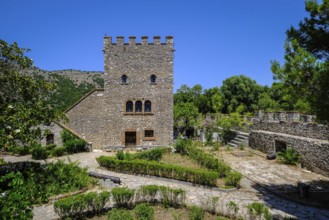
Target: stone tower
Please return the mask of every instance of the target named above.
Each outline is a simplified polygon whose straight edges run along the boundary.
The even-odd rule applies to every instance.
[[[124,43],[124,37],[117,37],[115,44],[111,37],[107,35],[104,39],[104,78],[105,82],[104,95],[104,108],[105,112],[104,125],[105,130],[104,139],[104,147],[124,147],[147,146],[165,146],[171,144],[173,137],[173,56],[174,50],[173,37],[167,35],[166,40],[163,44],[160,37],[154,37],[152,43],[148,41],[148,37],[143,36],[140,43],[136,43],[136,37],[129,37],[129,43]]]

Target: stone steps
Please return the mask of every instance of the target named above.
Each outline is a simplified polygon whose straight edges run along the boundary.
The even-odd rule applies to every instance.
[[[249,134],[247,133],[237,132],[237,134],[234,138],[234,139],[229,142],[228,145],[232,147],[237,147],[241,145],[246,146],[248,146],[249,142]]]

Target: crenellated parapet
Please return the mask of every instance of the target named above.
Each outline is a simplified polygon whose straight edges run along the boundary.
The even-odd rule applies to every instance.
[[[136,40],[136,36],[129,36],[127,42],[125,42],[125,37],[121,36],[117,36],[115,41],[114,43],[114,38],[111,36],[105,36],[104,39],[104,46],[113,45],[120,46],[129,45],[133,46],[138,45],[166,45],[173,46],[173,36],[166,36],[164,42],[161,42],[161,37],[159,36],[155,36],[153,37],[153,41],[150,41],[148,36],[142,36],[139,41]]]

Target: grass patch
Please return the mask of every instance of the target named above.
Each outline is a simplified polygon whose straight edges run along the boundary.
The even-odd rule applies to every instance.
[[[167,153],[169,154],[164,154],[162,159],[161,162],[163,163],[170,164],[174,164],[178,166],[186,167],[190,168],[194,168],[198,169],[202,167],[196,163],[190,158],[188,156],[172,153]]]

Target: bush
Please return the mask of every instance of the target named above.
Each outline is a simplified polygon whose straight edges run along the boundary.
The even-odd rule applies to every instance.
[[[115,208],[111,210],[108,213],[108,220],[133,220],[133,218],[129,211],[124,209],[117,209]]]
[[[293,165],[297,165],[300,161],[301,160],[301,156],[292,148],[289,148],[282,152],[279,152],[277,155],[279,161],[285,164]]]
[[[137,220],[150,220],[154,219],[154,210],[146,203],[141,203],[136,206],[135,209],[134,209]]]
[[[145,185],[147,186],[142,186],[138,191],[136,197],[136,199],[140,202],[150,202],[154,204],[158,202],[162,203],[165,206],[178,207],[184,204],[185,203],[186,193],[184,190],[180,189],[173,189],[168,187],[155,185]]]
[[[137,153],[133,155],[132,154],[132,159],[150,160],[157,161],[159,162],[162,158],[163,154],[169,151],[169,148],[156,148],[142,152]]]
[[[123,188],[113,188],[111,192],[112,197],[116,207],[121,207],[128,208],[132,207],[134,195],[134,191],[133,189]]]
[[[271,220],[272,218],[271,213],[269,211],[268,207],[261,203],[254,202],[246,206],[248,210],[248,213],[252,219],[260,219]]]
[[[69,140],[64,143],[64,147],[65,147],[67,152],[70,153],[74,153],[83,152],[87,150],[86,147],[86,142],[84,140],[78,139],[72,139],[74,140]]]
[[[204,214],[205,214],[203,210],[200,208],[196,206],[193,206],[189,208],[189,219],[192,220],[203,220],[204,218]]]
[[[66,148],[62,146],[63,147],[57,147],[53,149],[52,149],[51,153],[52,155],[57,157],[62,156],[67,153],[66,150]]]
[[[240,186],[240,182],[243,176],[242,175],[242,174],[236,171],[232,171],[230,172],[229,172],[225,178],[225,185],[227,186],[231,186],[236,187]]]
[[[54,207],[55,211],[60,217],[75,216],[77,215],[80,216],[85,212],[100,213],[102,209],[104,209],[105,204],[109,201],[110,197],[110,193],[105,191],[100,193],[92,192],[85,194],[81,194],[72,196],[62,199],[59,200],[54,203]]]
[[[183,155],[187,155],[188,153],[188,146],[191,146],[192,145],[192,141],[190,139],[186,139],[178,138],[176,141],[175,146],[176,152]]]
[[[201,169],[197,169],[187,168],[169,164],[163,164],[152,161],[134,160],[130,161],[120,160],[111,157],[101,156],[96,159],[100,166],[106,167],[110,170],[117,172],[121,172],[131,174],[142,174],[162,177],[174,179],[199,184],[201,185],[216,186],[219,173],[214,171],[210,171]]]
[[[40,145],[35,146],[32,150],[32,159],[40,160],[43,159],[47,159],[48,156],[45,148]]]
[[[50,145],[46,145],[45,148],[46,150],[50,151],[54,149],[55,147],[56,149],[56,144],[48,144]]]

